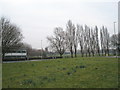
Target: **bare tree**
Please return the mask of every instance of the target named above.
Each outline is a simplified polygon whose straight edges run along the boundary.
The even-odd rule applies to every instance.
[[[103,30],[101,28],[100,30],[100,34],[101,46],[102,55],[103,57],[104,49],[104,44],[102,43],[104,43],[103,39],[104,40],[103,34]],[[103,27],[102,27],[103,29],[105,28]]]
[[[98,29],[96,25],[94,31],[95,31],[95,35],[96,47],[96,51],[99,56],[100,56],[100,49],[99,44],[98,33]]]
[[[78,41],[79,41],[81,52],[83,58],[85,52],[86,55],[86,57],[88,53],[90,57],[91,55],[91,48],[90,45],[91,47],[90,43],[91,45],[90,37],[91,33],[90,32],[90,28],[86,25],[85,24],[85,29],[83,29],[83,27],[79,25],[77,25]]]
[[[84,56],[84,50],[83,52],[84,42],[84,38],[83,31],[83,27],[78,24],[77,23],[77,27],[78,39],[80,47],[80,49],[82,57]]]
[[[91,29],[90,33],[91,31],[90,38],[90,42],[91,52],[94,57],[95,51],[95,41],[96,43],[95,38],[94,30],[91,28]]]
[[[102,51],[102,55],[105,54],[106,56],[106,46],[105,33],[105,28],[106,27],[102,26],[101,33],[101,43]]]
[[[91,32],[90,34],[90,29],[91,28],[87,27],[87,51],[89,55],[90,58],[91,54],[91,50],[90,45],[91,47],[90,43],[91,45],[90,40],[90,36]]]
[[[105,29],[106,33],[105,38],[106,36],[106,47],[107,53],[109,56],[109,53],[110,41],[109,33],[106,27]]]
[[[22,34],[21,33],[19,28],[15,25],[10,23],[10,21],[3,17],[2,17],[0,21],[1,21],[2,31],[2,50],[3,56],[4,58],[4,54],[9,51],[11,50],[20,48],[22,45],[21,41],[23,38]]]
[[[100,47],[98,33],[98,28],[96,25],[94,29],[91,28],[86,25],[85,26],[84,30],[82,25],[81,27],[78,23],[76,27],[75,26],[70,19],[67,23],[66,27],[66,31],[64,35],[61,36],[61,33],[60,36],[57,34],[55,34],[55,37],[48,37],[48,40],[52,43],[51,46],[54,50],[56,50],[60,53],[63,51],[60,51],[65,49],[61,48],[61,45],[61,44],[58,43],[62,42],[58,39],[57,38],[59,37],[65,40],[65,43],[63,43],[67,45],[62,45],[62,46],[68,46],[69,51],[70,49],[71,56],[73,59],[73,55],[74,53],[76,58],[77,54],[77,48],[78,44],[80,45],[80,49],[82,57],[83,57],[85,53],[87,57],[88,56],[91,56],[91,54],[94,56],[96,54],[100,56]],[[107,53],[109,56],[109,42],[110,42],[109,38],[109,34],[107,28],[106,29],[103,25],[102,29],[100,29],[100,36],[101,44],[102,56],[104,52],[106,56]],[[62,28],[55,28],[59,30]],[[65,34],[66,36],[66,37],[64,36]],[[57,47],[59,46],[60,48]],[[64,53],[60,54],[61,55]]]
[[[73,50],[75,37],[74,38],[75,32],[75,27],[71,20],[69,20],[66,27],[67,27],[67,35],[68,45],[70,46],[68,46],[71,53],[71,57],[73,58],[73,52],[74,54]]]
[[[88,53],[89,55],[90,57],[90,52],[89,41],[90,37],[89,39],[89,33],[90,35],[89,31],[89,27],[86,25],[85,24],[84,35],[83,33],[84,37],[84,51],[86,55],[86,58]]]
[[[108,54],[109,56],[109,48],[110,42],[109,38],[110,40],[109,35],[107,28],[103,26],[100,32],[101,34],[101,43],[102,55],[104,51],[105,56],[106,55]]]
[[[73,33],[74,37],[73,35],[74,39],[74,47],[75,57],[77,57],[77,53],[78,41],[78,31],[75,29]]]
[[[67,47],[66,44],[66,35],[62,28],[61,27],[57,27],[56,29],[55,27],[54,36],[48,37],[47,38],[50,43],[50,46],[59,53],[61,57],[62,57],[62,56],[64,53]]]

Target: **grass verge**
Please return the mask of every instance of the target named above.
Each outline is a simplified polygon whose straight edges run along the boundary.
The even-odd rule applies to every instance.
[[[77,57],[79,58],[74,58],[58,59],[43,61],[28,62],[14,63],[4,63],[3,66],[3,88],[117,88],[118,86],[118,61],[116,58],[98,57]]]

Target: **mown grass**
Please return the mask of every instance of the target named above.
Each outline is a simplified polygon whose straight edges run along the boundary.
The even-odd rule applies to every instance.
[[[117,88],[118,86],[118,61],[116,58],[98,57],[81,57],[77,58],[74,58],[58,59],[43,61],[26,62],[16,63],[4,63],[3,66],[3,88]]]

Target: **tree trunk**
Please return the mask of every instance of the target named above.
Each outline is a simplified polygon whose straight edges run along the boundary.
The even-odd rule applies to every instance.
[[[71,49],[71,58],[73,58],[73,51]]]
[[[100,50],[98,50],[98,54],[100,57]]]
[[[105,53],[105,57],[106,55],[106,49],[104,51]]]
[[[109,55],[109,48],[108,50],[108,57]]]
[[[77,57],[77,50],[75,45],[75,57]]]
[[[89,58],[91,55],[90,54],[90,50],[88,49]]]
[[[83,58],[84,56],[84,54],[82,50],[81,54]]]
[[[92,52],[92,53],[94,57],[94,52]]]
[[[87,54],[86,52],[86,56],[87,58]]]
[[[72,45],[70,48],[71,56],[71,58],[73,58],[73,54]]]
[[[103,55],[103,48],[102,50],[102,57]]]
[[[83,51],[83,47],[81,45],[81,53],[82,57],[84,56],[83,53],[84,55]]]
[[[109,57],[109,47],[107,45],[107,51]]]
[[[91,53],[92,51],[92,56],[94,56],[94,51],[92,49]]]
[[[89,51],[89,58],[91,56]]]
[[[60,54],[60,56],[61,58],[63,54]]]

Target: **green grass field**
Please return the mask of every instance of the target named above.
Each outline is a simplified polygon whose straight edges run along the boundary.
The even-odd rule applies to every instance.
[[[3,82],[2,84],[3,88],[117,88],[118,86],[118,61],[116,58],[98,57],[77,57],[79,58],[74,58],[58,59],[43,61],[24,62],[16,63],[4,63],[2,73],[3,71],[2,77],[3,75]]]

